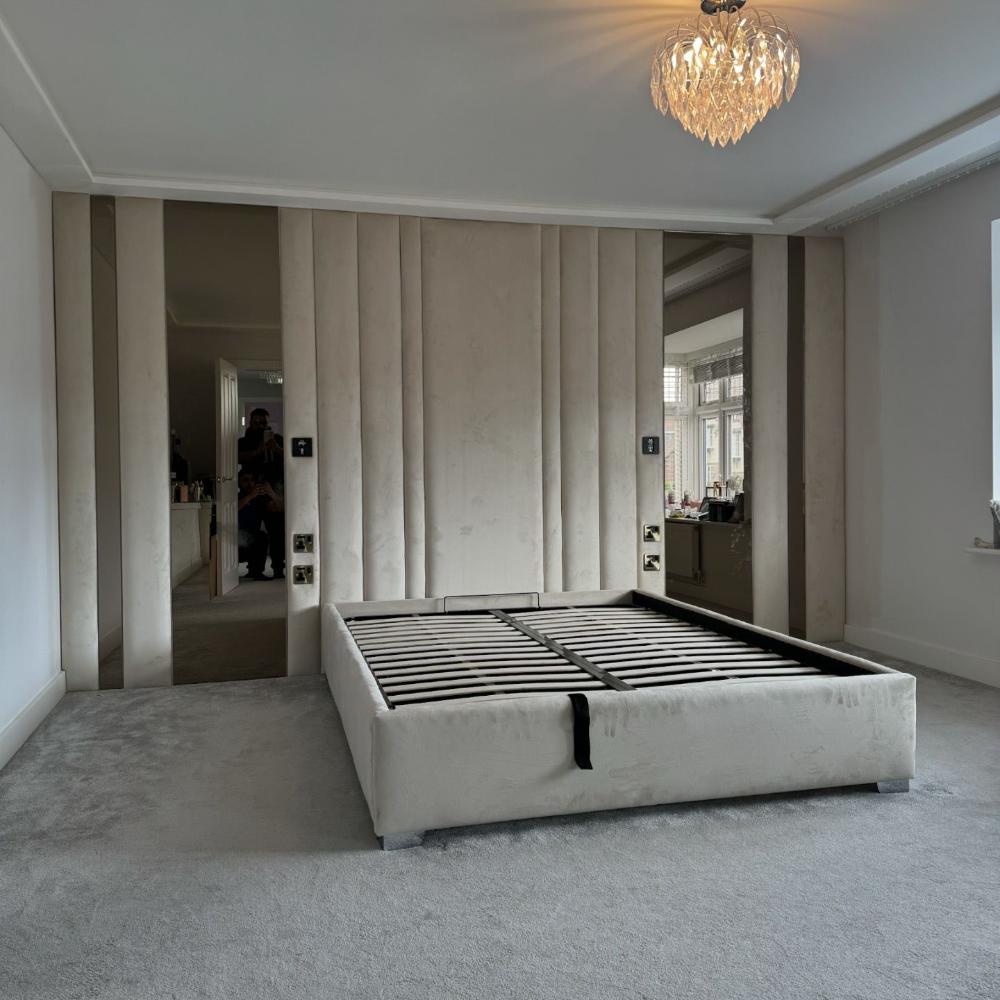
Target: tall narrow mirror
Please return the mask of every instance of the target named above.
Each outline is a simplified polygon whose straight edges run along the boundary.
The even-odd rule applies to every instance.
[[[286,616],[284,494],[284,443],[277,210],[251,206],[166,202],[164,212],[168,360],[170,400],[172,625],[174,684],[281,676],[285,673],[285,622]]]
[[[752,618],[750,435],[751,240],[745,237],[667,234],[664,243],[664,562],[666,594],[746,619]]]

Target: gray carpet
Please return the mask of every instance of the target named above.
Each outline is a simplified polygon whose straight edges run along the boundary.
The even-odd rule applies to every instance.
[[[595,998],[957,1000],[1000,997],[1000,691],[920,670],[919,779],[909,795],[883,796],[861,789],[622,812],[449,831],[432,835],[422,849],[385,854],[378,851],[327,689],[319,677],[68,696],[0,776],[0,995],[7,1000],[182,1000],[432,998],[546,1000]]]

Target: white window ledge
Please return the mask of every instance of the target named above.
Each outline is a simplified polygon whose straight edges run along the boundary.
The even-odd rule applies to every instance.
[[[971,546],[965,549],[966,552],[978,555],[983,555],[987,556],[1000,557],[1000,549]]]

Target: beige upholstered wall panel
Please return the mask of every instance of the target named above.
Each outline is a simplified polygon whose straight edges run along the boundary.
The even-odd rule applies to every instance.
[[[541,304],[542,340],[541,359],[542,381],[542,457],[543,479],[544,582],[544,589],[549,592],[562,592],[563,570],[561,434],[561,360],[560,229],[556,226],[543,226],[541,232]]]
[[[640,456],[639,433],[662,434],[662,233],[314,212],[313,217],[320,485],[324,600],[634,586],[636,582],[655,586],[660,576],[641,572],[642,551],[659,551],[659,544],[641,544],[639,524],[661,518],[662,478],[658,457]],[[302,286],[287,306],[306,307],[310,292]]]
[[[367,601],[405,597],[404,565],[402,350],[400,277],[400,236],[398,216],[363,214],[357,219],[357,244],[360,347],[364,561],[364,596]]]
[[[323,570],[321,591],[323,602],[361,599],[364,587],[363,564],[361,394],[358,289],[357,216],[348,212],[313,212],[317,378],[317,393],[319,501],[322,526],[320,550]]]
[[[169,685],[172,680],[172,650],[169,497],[169,421],[165,313],[163,202],[156,199],[118,198],[116,205],[121,502],[123,618],[123,674],[125,687]]]
[[[279,214],[279,240],[281,267],[282,351],[285,437],[317,437],[316,316],[314,283],[313,212],[303,209],[280,209]],[[323,537],[319,516],[317,458],[295,458],[288,456],[285,466],[285,523],[287,551],[291,565],[314,564],[314,584],[292,585],[293,573],[289,570],[287,589],[287,667],[289,675],[316,673],[319,669],[319,599],[323,566],[315,555],[292,555],[291,535],[295,533],[313,533],[321,553]]]
[[[805,240],[804,305],[805,309],[804,339],[803,448],[806,560],[805,574],[806,638],[820,643],[843,640],[846,606],[845,433],[844,247],[841,239],[809,238]]]
[[[788,491],[788,239],[782,236],[755,236],[753,242],[753,324],[752,328],[753,446],[752,453],[753,517],[752,522],[754,623],[779,631],[787,631],[789,626]]]
[[[568,590],[599,590],[601,577],[600,518],[600,464],[598,296],[598,230],[585,227],[564,227],[561,231],[560,257],[561,377],[561,447],[563,535],[563,589]]]
[[[92,313],[90,197],[82,194],[57,193],[53,195],[53,223],[58,429],[59,556],[62,666],[70,691],[98,688],[97,510],[96,506],[94,360]]]
[[[425,470],[428,593],[433,596],[462,593],[537,590],[543,587],[541,414],[541,231],[539,226],[424,220],[422,226]]]
[[[663,233],[656,231],[636,231],[636,426],[633,446],[636,464],[636,497],[637,507],[634,544],[637,551],[636,572],[640,586],[663,593],[664,581],[663,571],[648,572],[643,570],[643,553],[662,554],[662,543],[642,543],[641,528],[644,523],[659,524],[663,517],[664,492],[663,455],[651,456],[641,454],[640,439],[646,435],[663,436]]]
[[[635,231],[605,228],[598,233],[598,348],[599,458],[601,589],[629,588],[635,581],[636,466],[634,444],[636,437],[636,285]]]
[[[400,262],[401,278],[403,449],[405,558],[404,562],[406,598],[425,597],[424,451],[422,278],[420,219],[411,217],[400,218]]]

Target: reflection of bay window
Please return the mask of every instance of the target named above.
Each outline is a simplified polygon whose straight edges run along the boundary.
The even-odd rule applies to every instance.
[[[687,363],[666,364],[664,370],[664,472],[665,502],[673,495],[675,505],[679,505],[686,492],[693,501],[715,492],[716,483],[724,495],[742,492],[745,473],[742,352],[734,352],[722,357]]]

